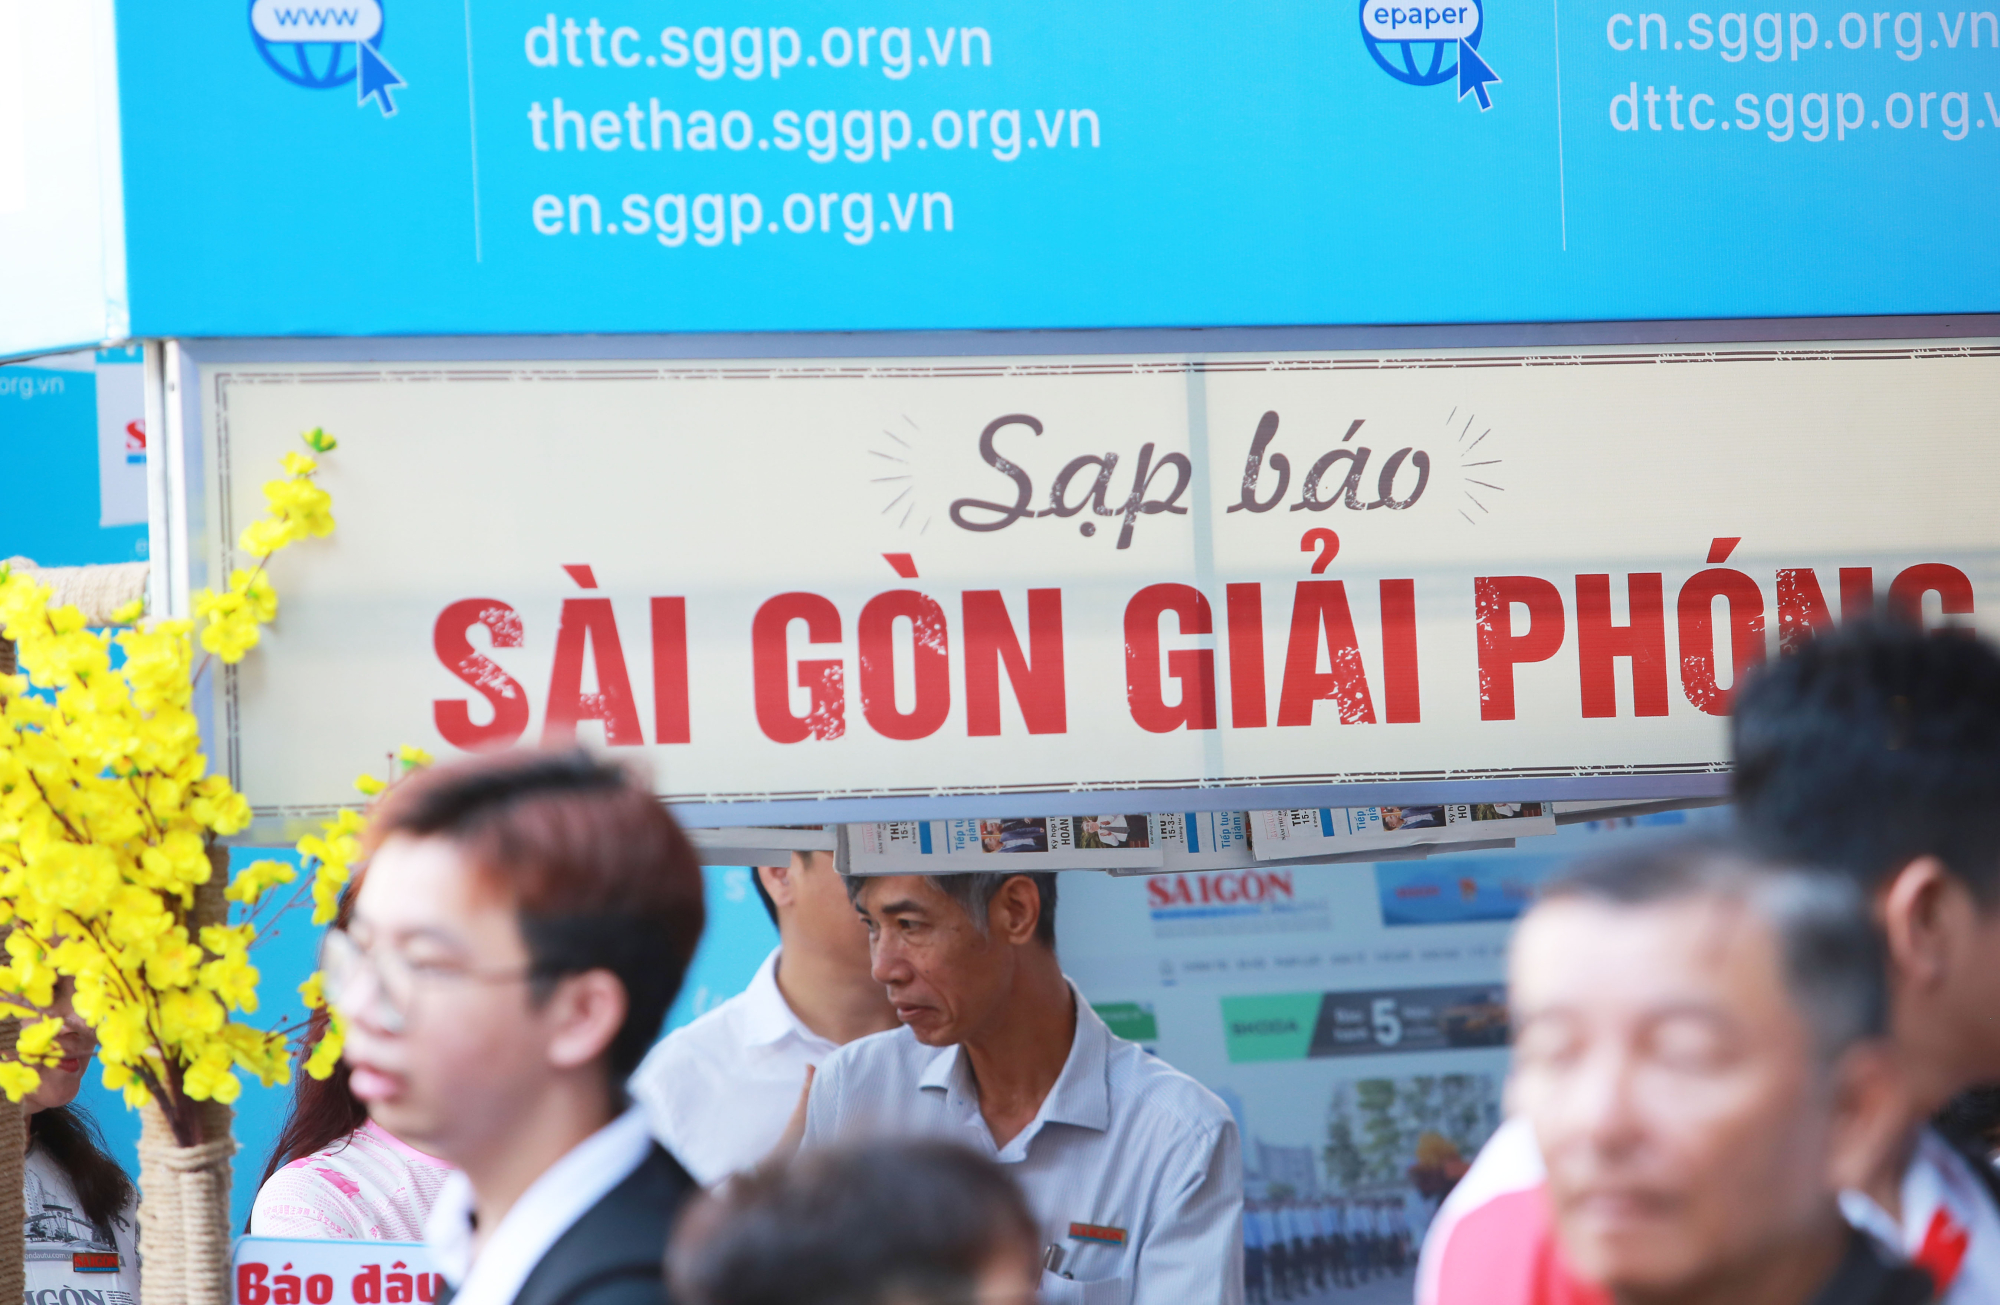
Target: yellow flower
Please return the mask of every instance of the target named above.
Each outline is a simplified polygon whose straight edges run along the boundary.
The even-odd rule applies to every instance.
[[[21,1026],[17,1045],[18,1055],[25,1062],[45,1062],[51,1059],[56,1039],[63,1030],[64,1022],[60,1017],[51,1017]]]
[[[305,1070],[314,1079],[323,1081],[329,1077],[339,1062],[344,1045],[344,1030],[337,1015],[330,1022],[327,1030],[306,1061]]]
[[[260,860],[245,868],[236,875],[225,892],[226,899],[252,905],[267,891],[274,886],[294,882],[297,876],[296,871],[288,863],[274,860]]]
[[[243,552],[259,557],[267,557],[281,550],[292,538],[291,527],[287,522],[267,517],[259,519],[244,529],[239,536],[238,545]]]
[[[375,796],[386,790],[388,786],[385,782],[371,775],[363,774],[354,781],[354,788],[363,795],[369,797]]]
[[[406,771],[431,766],[435,759],[430,753],[420,747],[404,744],[398,750],[398,759]]]
[[[230,593],[241,595],[248,611],[260,623],[268,623],[276,619],[277,611],[277,596],[267,574],[261,567],[255,570],[238,569],[231,572]]]
[[[18,1103],[29,1093],[36,1091],[40,1085],[40,1075],[35,1069],[17,1062],[0,1062],[0,1090],[4,1092],[9,1101]]]

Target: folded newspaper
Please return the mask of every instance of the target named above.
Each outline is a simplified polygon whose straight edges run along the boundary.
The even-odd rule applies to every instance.
[[[1414,845],[1480,841],[1554,834],[1557,828],[1551,803],[1482,803],[1409,806],[1267,810],[1248,812],[1248,826],[1255,859],[1260,862],[1393,849]]]
[[[848,827],[850,872],[856,874],[922,874],[951,872],[1150,868],[1162,866],[1162,853],[1153,835],[1154,817],[1148,814],[1116,814],[1095,816],[949,820],[855,824]]]
[[[1269,858],[1259,861],[1248,834],[1252,812],[1182,812],[1155,814],[1154,835],[1164,857],[1158,867],[1112,869],[1114,875],[1132,875],[1229,870],[1273,863]],[[1382,860],[1424,859],[1434,854],[1462,851],[1512,849],[1513,837],[1484,836],[1468,841],[1446,828],[1447,838],[1428,837],[1423,841],[1381,846],[1365,842],[1359,845],[1338,844],[1333,852],[1321,847],[1283,859],[1282,864],[1333,864]],[[1512,827],[1485,825],[1479,827],[1497,834],[1512,834]]]

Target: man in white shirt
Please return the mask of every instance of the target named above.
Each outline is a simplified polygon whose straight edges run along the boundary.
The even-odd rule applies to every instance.
[[[448,1284],[437,1305],[665,1305],[662,1262],[672,1221],[695,1183],[655,1141],[622,1085],[656,1036],[703,926],[701,873],[693,849],[646,785],[617,767],[578,752],[496,754],[420,773],[388,792],[370,823],[368,865],[348,928],[329,932],[322,959],[329,999],[344,1020],[352,1091],[392,1134],[457,1167],[428,1219],[426,1241]]]
[[[952,1138],[1006,1165],[1026,1194],[1045,1238],[1044,1305],[1239,1305],[1243,1298],[1242,1177],[1239,1140],[1231,1112],[1211,1091],[1111,1032],[1061,972],[1054,947],[1055,874],[978,874],[854,877],[848,887],[869,931],[874,976],[884,985],[903,1027],[843,1046],[822,1064],[810,1092],[804,1145],[875,1136],[923,1134]]]
[[[810,1071],[842,1044],[895,1027],[897,1021],[881,985],[871,976],[867,933],[851,903],[829,852],[794,853],[789,865],[756,868],[757,889],[779,932],[780,944],[765,960],[746,989],[660,1041],[648,1055],[628,1085],[658,1139],[701,1184],[711,1186],[765,1158],[777,1144],[796,1111]]]

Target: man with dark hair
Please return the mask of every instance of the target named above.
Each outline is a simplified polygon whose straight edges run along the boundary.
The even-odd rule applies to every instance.
[[[805,1146],[901,1134],[939,1135],[969,1146],[1007,1167],[1024,1189],[1041,1233],[1044,1300],[1052,1305],[1150,1305],[1154,1302],[1242,1302],[1242,1165],[1234,1120],[1224,1103],[1196,1082],[1112,1033],[1061,971],[1055,950],[1056,875],[973,873],[850,877],[849,892],[868,929],[874,976],[884,985],[903,1027],[848,1044],[823,1062],[809,1094]]]
[[[746,1173],[691,1209],[675,1236],[669,1258],[671,1283],[684,1305],[1033,1305],[1040,1271],[1038,1229],[1018,1190],[1000,1166],[961,1146],[937,1141],[908,1141],[887,1145],[819,1150],[788,1164]]]
[[[1849,1218],[1930,1271],[1945,1305],[2000,1301],[2000,1214],[1987,1169],[1923,1126],[1927,1116],[1963,1087],[2000,1074],[2000,918],[2000,651],[1962,631],[1925,632],[1905,623],[1866,623],[1827,633],[1749,676],[1736,698],[1732,728],[1738,828],[1767,857],[1829,873],[1852,885],[1885,938],[1890,1031],[1908,1107],[1900,1139],[1842,1201]],[[1516,1119],[1497,1132],[1431,1225],[1419,1270],[1418,1305],[1507,1305],[1527,1292],[1527,1261],[1515,1255],[1503,1269],[1479,1229],[1489,1208],[1531,1193],[1543,1179],[1541,1156]]]
[[[1925,632],[1908,623],[1853,626],[1817,639],[1747,681],[1732,720],[1738,820],[1745,836],[1767,852],[1838,873],[1854,884],[1871,908],[1887,945],[1890,1023],[1909,1107],[1899,1143],[1846,1203],[1848,1216],[1931,1271],[1948,1305],[2000,1300],[2000,1208],[1985,1157],[1964,1157],[1924,1122],[1967,1085],[2000,1079],[2000,821],[2000,650],[1964,631]]]
[[[329,999],[343,1018],[352,1091],[392,1134],[459,1167],[430,1216],[426,1237],[449,1286],[439,1305],[662,1305],[661,1259],[672,1219],[693,1183],[675,1160],[652,1141],[642,1112],[630,1107],[623,1084],[657,1034],[702,932],[702,881],[695,853],[650,790],[624,770],[579,752],[495,754],[421,773],[386,795],[366,835],[371,860],[347,929],[328,932],[323,961]]]
[[[1775,868],[1713,841],[1685,840],[1600,859],[1549,885],[1514,935],[1508,968],[1515,1050],[1508,1093],[1533,1132],[1547,1166],[1546,1204],[1563,1257],[1546,1269],[1552,1281],[1573,1270],[1577,1284],[1546,1283],[1540,1301],[1579,1300],[1593,1287],[1620,1305],[1755,1302],[1759,1305],[1919,1305],[1932,1297],[1925,1273],[1892,1263],[1867,1235],[1846,1225],[1839,1207],[1840,1180],[1870,1163],[1882,1129],[1896,1120],[1896,1089],[1880,1034],[1885,1007],[1878,941],[1853,886],[1827,875]]]
[[[754,884],[781,937],[746,989],[660,1041],[634,1075],[630,1091],[645,1109],[656,1136],[703,1184],[712,1185],[764,1159],[779,1141],[796,1109],[811,1071],[838,1047],[862,1036],[895,1028],[897,1021],[880,984],[871,977],[867,934],[851,904],[830,851],[792,853],[789,865],[754,868]]]

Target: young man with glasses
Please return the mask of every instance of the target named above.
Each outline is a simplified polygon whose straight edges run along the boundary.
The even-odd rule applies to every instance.
[[[372,858],[347,931],[329,933],[324,960],[330,1000],[344,1020],[352,1089],[385,1129],[459,1168],[432,1212],[426,1236],[450,1287],[438,1305],[656,1305],[664,1299],[661,1262],[674,1215],[694,1184],[675,1159],[656,1145],[623,1084],[655,1038],[699,937],[703,920],[700,870],[692,848],[647,788],[623,770],[583,753],[492,755],[417,775],[385,796],[367,835]]]

